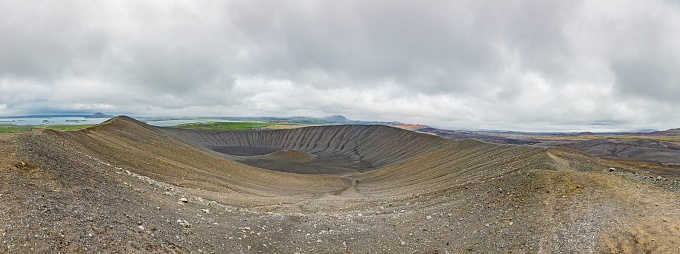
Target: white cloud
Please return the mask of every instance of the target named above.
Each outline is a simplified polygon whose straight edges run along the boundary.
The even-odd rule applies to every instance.
[[[680,65],[680,6],[670,1],[542,1],[432,1],[425,4],[409,1],[302,1],[282,2],[260,1],[34,1],[0,0],[0,70],[0,111],[0,115],[35,113],[45,110],[91,110],[142,115],[250,115],[267,116],[344,114],[351,118],[426,123],[448,128],[541,130],[663,128],[679,127],[680,121],[669,117],[680,110],[680,76],[674,68]]]

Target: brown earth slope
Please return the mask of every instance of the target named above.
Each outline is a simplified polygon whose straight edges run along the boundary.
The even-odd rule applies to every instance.
[[[680,184],[675,181],[642,174],[638,170],[563,148],[499,145],[469,140],[453,141],[383,126],[341,126],[302,128],[283,132],[187,132],[149,126],[125,117],[117,117],[99,126],[76,132],[41,131],[0,136],[0,212],[1,252],[19,253],[129,252],[299,253],[479,253],[533,253],[537,252],[566,253],[600,252],[611,253],[677,253],[680,249]],[[225,155],[205,148],[215,145],[228,149],[255,147],[251,151],[268,149],[274,159],[304,164],[313,162],[321,155],[344,157],[350,161],[361,160],[371,164],[366,173],[316,174],[294,174],[260,169],[229,160],[229,156],[250,156],[254,155]]]

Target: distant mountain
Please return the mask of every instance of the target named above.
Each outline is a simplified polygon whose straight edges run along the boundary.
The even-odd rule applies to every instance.
[[[515,138],[498,135],[500,132],[469,131],[459,130],[451,130],[439,129],[431,127],[427,127],[418,129],[416,131],[433,134],[444,138],[456,140],[473,139],[492,143],[501,144],[531,145],[538,143],[538,141],[530,139]],[[504,134],[512,134],[515,132],[506,133]]]
[[[100,112],[97,112],[89,116],[85,116],[85,118],[110,118],[114,117],[112,115],[108,115]]]
[[[676,129],[671,129],[663,131],[658,131],[651,133],[656,135],[671,136],[680,136],[680,128],[674,128]]]
[[[331,115],[333,116],[328,116],[321,118],[324,120],[332,122],[346,122],[350,121],[349,119],[342,115]]]
[[[652,133],[658,131],[657,129],[636,129],[638,130],[634,130],[631,132],[638,133]]]

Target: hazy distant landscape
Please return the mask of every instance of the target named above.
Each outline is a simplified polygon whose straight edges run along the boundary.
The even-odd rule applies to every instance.
[[[296,117],[137,117],[139,120],[155,126],[172,126],[180,128],[199,129],[214,129],[239,130],[265,128],[277,128],[296,127],[314,125],[339,124],[381,124],[396,125],[400,123],[396,122],[373,122],[349,120],[343,116],[336,115],[320,118],[298,116]],[[9,116],[0,117],[0,132],[21,132],[30,130],[32,128],[44,128],[60,130],[73,130],[87,128],[104,121],[114,116],[99,112],[89,115],[58,115],[54,116],[46,115],[22,116],[15,117]]]

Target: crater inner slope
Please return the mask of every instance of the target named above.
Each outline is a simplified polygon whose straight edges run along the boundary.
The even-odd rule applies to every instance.
[[[346,175],[370,171],[389,165],[414,158],[426,153],[439,149],[449,141],[438,137],[422,134],[386,126],[368,125],[340,125],[338,126],[321,126],[279,130],[235,131],[209,130],[188,130],[169,128],[160,129],[165,133],[201,147],[220,153],[222,157],[252,166],[286,172],[309,174],[327,174]],[[303,154],[308,158],[303,161],[292,158]]]
[[[112,119],[100,125],[79,131],[63,132],[44,130],[38,135],[32,135],[32,139],[44,139],[39,143],[68,143],[86,154],[92,154],[119,167],[175,185],[224,193],[254,194],[260,196],[309,194],[320,193],[346,188],[348,184],[345,179],[326,175],[298,175],[256,168],[222,158],[208,151],[193,146],[166,134],[157,127],[147,125],[130,118],[121,116]],[[63,153],[62,149],[45,153]]]

